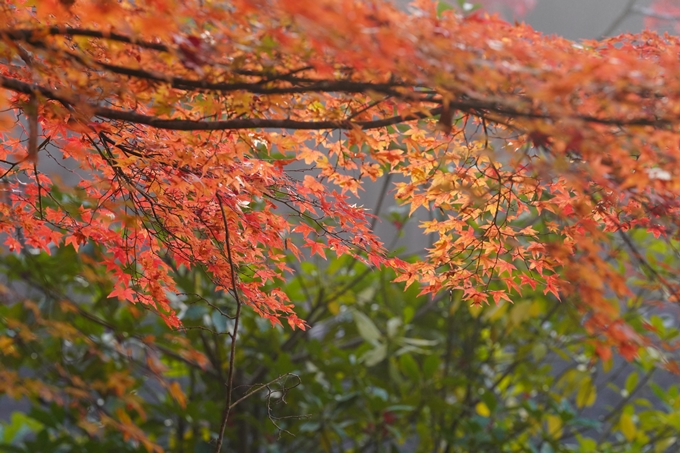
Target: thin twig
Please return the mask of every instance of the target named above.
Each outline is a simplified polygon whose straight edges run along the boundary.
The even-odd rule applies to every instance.
[[[28,131],[27,160],[35,164],[37,162],[38,146],[38,100],[36,94],[32,93],[30,96],[29,102],[25,111],[28,116]]]
[[[229,230],[227,218],[223,203],[220,194],[216,195],[220,208],[225,230],[225,244],[231,272],[231,284],[236,304],[236,312],[234,318],[234,326],[233,333],[230,335],[231,339],[231,344],[225,405],[215,450],[216,453],[220,453],[222,446],[226,427],[232,406],[232,397],[235,362],[236,342],[239,324],[242,303],[239,294],[236,282],[236,271],[231,251]]]
[[[603,39],[608,36],[612,34],[623,22],[631,13],[636,12],[633,8],[637,0],[629,0],[626,6],[611,24],[607,28],[600,36],[599,39]]]
[[[266,388],[282,379],[287,378],[291,376],[294,376],[299,379],[299,377],[292,373],[287,373],[280,376],[264,384],[260,384],[255,386],[256,387],[248,392],[240,398],[232,403],[231,404],[230,409],[234,408],[237,405],[254,394],[265,388]]]

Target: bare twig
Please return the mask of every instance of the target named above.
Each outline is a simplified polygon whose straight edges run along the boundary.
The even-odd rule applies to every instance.
[[[606,30],[600,35],[600,40],[612,34],[623,22],[631,13],[635,12],[634,7],[637,0],[629,0],[625,7],[612,23],[608,26]]]
[[[33,163],[37,163],[38,145],[38,102],[36,94],[32,92],[26,110],[28,117],[28,131],[27,160]]]
[[[220,207],[225,230],[225,245],[231,272],[231,284],[236,304],[236,312],[234,318],[234,329],[230,336],[231,340],[228,375],[226,386],[226,399],[215,450],[216,453],[221,452],[226,427],[231,410],[233,406],[232,403],[233,381],[235,368],[235,360],[236,344],[242,303],[238,291],[236,276],[236,271],[231,250],[228,221],[221,197],[218,193],[216,196]]]
[[[286,379],[289,377],[294,377],[300,380],[299,376],[292,373],[286,373],[264,384],[258,384],[254,385],[254,388],[249,391],[244,395],[240,398],[232,403],[230,409],[233,408],[241,402],[263,389],[267,388],[271,385],[285,378]]]

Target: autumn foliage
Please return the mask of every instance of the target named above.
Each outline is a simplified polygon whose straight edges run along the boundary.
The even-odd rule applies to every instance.
[[[650,32],[579,43],[542,35],[523,24],[512,25],[479,12],[465,18],[425,0],[412,4],[409,14],[383,2],[259,0],[223,2],[157,0],[141,2],[39,0],[4,2],[0,10],[0,75],[3,136],[0,148],[3,182],[0,227],[10,252],[27,247],[48,251],[54,246],[80,247],[90,241],[103,245],[107,253],[97,257],[117,283],[110,296],[156,309],[171,327],[181,326],[167,298],[177,290],[172,274],[179,268],[207,269],[216,287],[275,323],[284,317],[292,327],[305,328],[283,291],[262,289],[291,273],[286,257],[352,255],[371,265],[393,267],[400,282],[421,282],[426,294],[459,289],[470,304],[506,303],[530,287],[579,305],[602,357],[614,346],[629,358],[650,341],[634,333],[618,315],[618,302],[643,287],[660,299],[677,301],[678,284],[674,270],[646,252],[633,233],[643,229],[674,246],[678,239],[680,186],[678,182],[680,87],[679,39]],[[413,213],[432,211],[432,218],[421,223],[424,232],[437,237],[419,262],[408,263],[388,254],[371,230],[372,214],[357,202],[365,182],[395,173],[394,198]],[[51,158],[76,162],[80,183],[70,187],[40,171],[40,163]],[[533,227],[544,222],[545,232]]]

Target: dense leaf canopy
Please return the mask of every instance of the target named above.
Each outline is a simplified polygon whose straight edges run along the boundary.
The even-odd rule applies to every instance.
[[[290,269],[285,256],[352,255],[373,266],[387,266],[397,270],[397,281],[421,282],[424,294],[459,289],[471,304],[498,303],[535,287],[558,298],[578,300],[587,316],[586,329],[602,338],[598,349],[605,358],[613,345],[629,358],[649,340],[635,333],[618,315],[618,300],[643,287],[653,300],[677,300],[676,273],[656,255],[646,253],[642,229],[667,240],[671,251],[677,243],[680,86],[677,38],[648,32],[580,43],[539,34],[526,25],[512,25],[478,12],[465,18],[425,0],[414,3],[406,13],[382,2],[256,0],[224,2],[159,0],[139,2],[41,0],[36,2],[4,2],[0,11],[0,80],[5,131],[0,149],[5,187],[0,205],[0,227],[10,251],[28,247],[49,251],[52,245],[102,244],[104,252],[95,258],[108,269],[117,284],[109,296],[155,308],[172,327],[181,325],[167,298],[178,291],[172,268],[204,268],[216,286],[276,324],[283,315],[293,327],[304,328],[284,292],[267,285],[282,281]],[[394,197],[413,214],[422,209],[434,213],[421,227],[438,237],[419,261],[411,264],[388,254],[371,229],[371,213],[356,202],[365,181],[397,174]],[[74,188],[56,183],[37,165],[50,156],[75,160],[80,181]],[[14,125],[25,128],[18,137]]]

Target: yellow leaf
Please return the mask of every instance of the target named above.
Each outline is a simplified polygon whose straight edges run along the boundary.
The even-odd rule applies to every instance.
[[[487,319],[492,322],[496,321],[505,315],[510,305],[506,303],[502,303],[490,309],[486,315]]]
[[[116,414],[120,422],[121,423],[125,425],[134,425],[133,421],[127,413],[123,408],[120,408],[116,409]]]
[[[328,308],[329,312],[333,315],[337,315],[339,312],[340,307],[338,302],[336,301],[334,301],[328,304]]]
[[[471,314],[473,318],[477,318],[482,312],[483,311],[483,307],[479,305],[470,305],[469,308],[470,314]]]
[[[420,183],[426,180],[427,176],[425,172],[420,168],[413,168],[410,175],[411,177],[411,181],[414,183]]]
[[[489,417],[490,415],[490,411],[486,404],[482,402],[478,402],[476,406],[476,412],[481,416],[485,417]]]
[[[510,312],[509,321],[510,326],[516,326],[520,324],[531,317],[531,310],[532,304],[529,302],[522,302],[515,304]]]
[[[546,417],[546,421],[548,436],[554,438],[560,438],[562,435],[562,420],[559,416],[553,415],[549,415]]]
[[[677,438],[675,437],[671,437],[664,439],[657,442],[655,448],[655,453],[660,453],[667,452],[669,447],[674,444],[677,440]]]
[[[14,340],[11,338],[3,335],[0,339],[0,354],[10,356],[8,355],[16,356],[17,354],[16,350],[14,346]]]
[[[530,317],[537,317],[543,313],[544,311],[543,305],[540,300],[536,300],[532,302],[530,307],[529,312]]]
[[[596,389],[592,382],[592,380],[588,377],[581,382],[579,386],[576,398],[576,404],[578,408],[588,407],[593,405],[596,399]]]
[[[623,413],[620,418],[619,427],[624,436],[626,440],[630,442],[634,440],[636,436],[636,427],[631,415]]]
[[[439,193],[444,192],[450,192],[454,188],[453,175],[446,173],[440,173],[434,177],[430,187],[430,193],[435,192]]]

